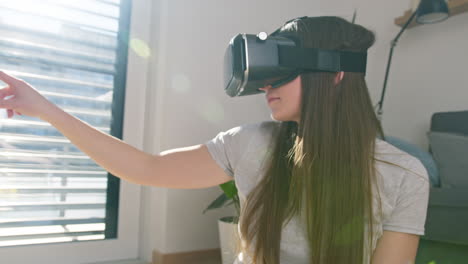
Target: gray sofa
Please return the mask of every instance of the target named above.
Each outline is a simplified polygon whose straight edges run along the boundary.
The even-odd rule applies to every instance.
[[[453,112],[434,113],[432,117],[430,130],[427,134],[430,146],[428,151],[423,150],[411,143],[395,137],[386,136],[385,140],[400,149],[420,159],[428,172],[431,183],[429,202],[425,227],[425,235],[421,237],[415,264],[468,264],[468,111]]]
[[[435,113],[431,120],[431,128],[428,134],[430,142],[430,152],[437,163],[439,180],[439,184],[435,184],[431,187],[428,211],[425,227],[425,235],[421,237],[415,264],[468,264],[468,186],[465,185],[468,174],[464,165],[468,163],[468,158],[466,144],[468,133],[468,111],[457,112]]]
[[[439,170],[440,186],[432,186],[430,190],[429,204],[427,218],[425,227],[426,231],[422,239],[449,243],[468,246],[468,117],[468,111],[460,111],[456,112],[446,112],[433,114],[431,121],[431,127],[428,134],[430,145],[429,151],[433,156]],[[468,247],[467,246],[466,251],[468,255]],[[468,263],[466,258],[464,263]]]
[[[430,146],[428,151],[422,149],[406,141],[396,137],[386,136],[385,140],[396,147],[418,158],[423,164],[428,172],[431,183],[429,203],[425,228],[425,234],[421,239],[468,246],[468,111],[461,111],[457,112],[450,112],[436,113],[432,115],[430,131],[427,134]]]

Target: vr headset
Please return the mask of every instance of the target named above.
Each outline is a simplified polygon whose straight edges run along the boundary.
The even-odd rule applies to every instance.
[[[327,50],[302,47],[300,42],[295,36],[284,33],[278,34],[279,28],[270,35],[264,32],[255,35],[251,34],[239,34],[231,39],[225,53],[224,60],[224,83],[226,92],[230,97],[250,95],[264,92],[258,89],[270,85],[274,88],[290,82],[300,74],[306,72],[337,72],[341,71],[366,73],[367,52],[354,52],[334,50]],[[300,17],[286,22],[286,24],[293,21],[303,19],[308,17]]]

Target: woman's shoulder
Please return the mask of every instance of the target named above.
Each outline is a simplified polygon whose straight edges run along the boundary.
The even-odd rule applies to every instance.
[[[226,131],[225,133],[230,133],[228,134],[236,135],[240,134],[249,136],[250,135],[258,134],[259,133],[265,135],[271,134],[274,130],[279,128],[281,122],[277,121],[258,121],[256,122],[251,122],[236,126]]]
[[[385,141],[378,139],[376,145],[376,164],[380,201],[382,201],[382,229],[386,230],[416,234],[420,235],[424,235],[424,223],[426,216],[430,186],[429,176],[422,162],[417,158],[409,154]]]
[[[410,162],[411,161],[413,163],[417,161],[417,158],[387,142],[381,139],[377,138],[376,137],[375,150],[375,156],[380,159],[385,161],[390,162],[398,163],[399,165],[403,165]]]
[[[273,136],[276,129],[280,127],[280,122],[274,121],[261,121],[257,122],[253,122],[247,123],[233,127],[229,129],[219,132],[214,139],[209,141],[225,145],[226,144],[233,148],[241,149],[247,146],[253,145],[257,148],[261,148],[266,146],[271,140]]]
[[[405,178],[411,178],[415,181],[424,181],[428,182],[429,180],[428,174],[423,164],[419,159],[383,140],[377,138],[376,141],[375,158],[379,174],[389,181],[400,182]]]

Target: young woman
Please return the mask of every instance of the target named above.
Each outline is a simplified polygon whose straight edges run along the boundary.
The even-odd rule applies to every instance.
[[[241,201],[241,213],[239,228],[242,241],[242,249],[235,263],[280,264],[312,263],[317,264],[343,263],[402,264],[414,263],[420,235],[423,235],[429,194],[429,182],[427,172],[417,159],[381,140],[383,133],[373,109],[363,73],[343,72],[304,72],[290,82],[276,88],[263,87],[274,120],[243,125],[218,134],[215,138],[200,145],[166,151],[156,155],[147,154],[91,127],[70,115],[48,101],[28,84],[0,71],[0,77],[8,86],[0,90],[0,108],[8,109],[9,118],[18,113],[38,117],[50,123],[107,171],[125,180],[135,183],[170,188],[202,188],[214,186],[235,179]],[[337,17],[315,17],[292,21],[283,26],[280,31],[295,35],[305,47],[335,50],[367,51],[375,41],[374,34],[365,28]]]

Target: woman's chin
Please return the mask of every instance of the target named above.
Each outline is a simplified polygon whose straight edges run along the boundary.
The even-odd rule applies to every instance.
[[[290,117],[280,116],[282,115],[277,115],[272,113],[271,115],[270,113],[270,117],[272,120],[284,122],[289,121],[294,121],[294,119]]]
[[[278,117],[273,114],[270,114],[270,118],[275,121],[282,121],[284,120],[280,120],[282,119]]]

